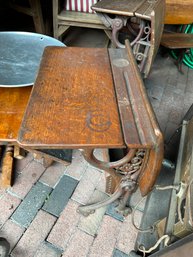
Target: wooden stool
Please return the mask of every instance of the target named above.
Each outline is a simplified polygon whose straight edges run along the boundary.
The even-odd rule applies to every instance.
[[[159,172],[163,156],[163,139],[150,104],[128,41],[125,49],[78,48],[47,47],[43,56],[39,71],[19,133],[18,144],[22,147],[34,149],[50,149],[54,148],[67,149],[80,149],[84,157],[90,164],[107,172],[111,177],[111,183],[109,182],[109,190],[114,187],[114,194],[106,201],[94,205],[79,207],[79,211],[85,215],[92,213],[95,209],[119,199],[118,211],[125,216],[131,209],[126,207],[126,201],[139,185],[142,195],[146,195],[152,188]],[[123,149],[124,157],[115,162],[102,162],[93,155],[96,148],[110,149],[115,148]]]

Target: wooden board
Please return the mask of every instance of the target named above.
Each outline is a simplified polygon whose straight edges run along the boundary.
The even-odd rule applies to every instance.
[[[19,87],[17,88],[0,88],[0,141],[3,145],[3,142],[14,142],[17,140],[19,128],[20,128],[21,122],[29,97],[31,91],[31,87]]]
[[[19,145],[37,148],[75,148],[90,147],[94,148],[99,147],[107,148],[124,147],[122,136],[114,89],[113,80],[110,67],[107,49],[76,48],[70,47],[66,48],[60,47],[47,47],[44,53],[37,78],[33,88],[31,96],[22,124],[18,140]]]
[[[166,0],[166,12],[164,24],[189,24],[193,23],[193,1],[191,0]]]
[[[86,23],[87,22],[95,24],[101,25],[103,24],[100,19],[96,14],[89,13],[85,13],[72,11],[68,11],[62,10],[60,14],[58,16],[59,19],[67,21],[74,21],[82,23]]]
[[[102,12],[106,13],[123,15],[130,16],[134,16],[135,11],[147,0],[124,0],[117,2],[117,0],[104,0],[96,3],[96,4],[92,6],[92,9],[97,12]]]
[[[163,33],[161,41],[161,45],[162,45],[168,48],[172,49],[193,48],[193,34],[175,33]]]
[[[151,17],[156,15],[159,16],[161,15],[161,17],[163,12],[162,8],[165,7],[164,1],[163,0],[151,1],[146,1],[148,0],[142,2],[144,3],[136,10],[135,15],[136,16],[147,20],[151,20]],[[160,19],[160,22],[164,21],[162,20],[164,19]],[[161,18],[160,16],[159,18]]]
[[[112,66],[112,70],[114,77],[115,81],[115,85],[117,96],[121,119],[123,131],[124,136],[126,144],[129,148],[150,148],[156,146],[156,132],[160,133],[158,125],[155,116],[148,99],[139,71],[132,53],[128,47],[128,43],[126,49],[110,49],[110,57]]]

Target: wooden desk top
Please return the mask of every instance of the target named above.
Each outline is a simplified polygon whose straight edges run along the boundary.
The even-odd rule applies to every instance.
[[[16,88],[0,88],[0,144],[2,144],[2,142],[16,142],[18,135],[18,133],[26,106],[28,101],[31,90],[31,87],[20,87]]]
[[[66,48],[60,47],[48,47],[44,52],[40,67],[38,76],[33,88],[29,103],[23,120],[18,139],[18,143],[24,146],[38,148],[80,148],[87,147],[98,148],[102,147],[107,148],[124,147],[117,106],[111,69],[107,49],[102,49],[76,48],[70,47]]]

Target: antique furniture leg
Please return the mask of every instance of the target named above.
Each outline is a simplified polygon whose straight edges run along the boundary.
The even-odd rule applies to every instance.
[[[21,149],[18,145],[14,145],[14,156],[13,157],[20,160],[24,158],[26,156],[26,152],[22,147]]]
[[[95,149],[88,149],[86,150],[82,150],[82,153],[86,161],[92,165],[103,170],[111,175],[117,186],[115,191],[110,198],[101,202],[94,204],[84,206],[80,206],[78,209],[79,212],[86,216],[94,212],[98,208],[105,206],[117,200],[118,200],[117,212],[121,213],[124,216],[131,212],[131,208],[126,206],[128,199],[135,191],[137,187],[137,182],[139,175],[142,171],[146,155],[144,150],[139,149],[134,149],[128,150],[128,153],[121,160],[114,162],[104,162],[97,159],[96,158],[93,153]]]
[[[2,164],[2,172],[1,183],[2,187],[7,187],[11,186],[12,180],[13,161],[13,150],[14,152],[13,146],[8,146],[10,145],[6,146],[5,153],[3,157]]]
[[[48,157],[44,156],[40,153],[33,153],[34,159],[37,160],[38,160],[42,159],[41,163],[43,164],[44,168],[49,168],[47,167],[51,166],[54,161],[54,160]]]

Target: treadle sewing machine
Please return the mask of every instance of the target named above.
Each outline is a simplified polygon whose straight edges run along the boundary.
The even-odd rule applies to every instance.
[[[164,22],[165,5],[165,1],[161,0],[123,0],[119,1],[115,0],[101,0],[92,6],[92,8],[98,15],[105,26],[112,31],[112,36],[111,40],[114,46],[119,48],[123,48],[125,47],[121,40],[119,35],[122,31],[126,32],[133,50],[134,55],[139,67],[140,71],[146,79],[150,71],[151,66],[158,50],[162,34]]]
[[[129,42],[126,42],[126,49],[109,49],[64,47],[47,47],[43,55],[39,70],[21,126],[18,139],[18,143],[21,147],[33,149],[80,149],[85,159],[92,165],[107,172],[110,176],[108,187],[110,191],[114,192],[110,198],[103,202],[92,205],[78,207],[79,211],[85,215],[92,213],[95,209],[119,199],[118,211],[125,215],[131,210],[126,207],[127,198],[139,187],[142,195],[146,195],[152,188],[160,170],[163,156],[163,138],[150,104],[148,100],[141,76],[135,61]],[[112,149],[123,149],[124,155],[120,160],[113,162],[104,162],[97,159],[94,154],[95,148]]]

